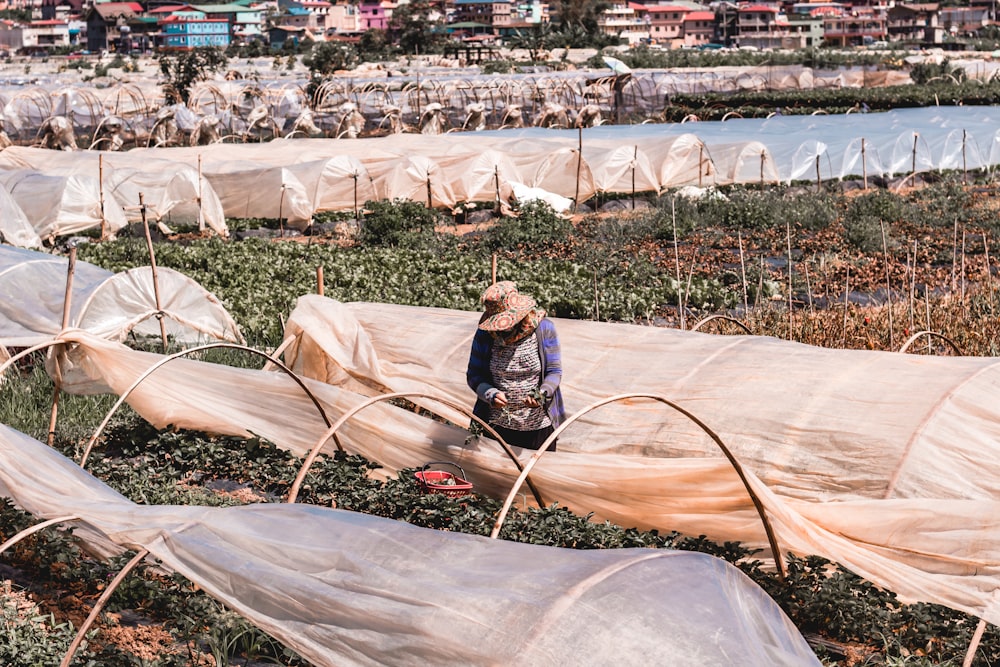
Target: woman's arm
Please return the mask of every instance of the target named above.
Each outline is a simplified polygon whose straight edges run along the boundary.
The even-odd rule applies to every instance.
[[[545,374],[540,385],[540,391],[549,398],[553,397],[561,382],[562,371],[560,343],[553,323],[547,318],[543,318],[539,324],[538,331],[540,337],[542,353],[544,357]]]
[[[488,333],[478,329],[472,342],[467,372],[467,384],[477,395],[481,399],[489,403],[497,392],[492,383],[492,378],[489,368],[491,349],[491,340]]]

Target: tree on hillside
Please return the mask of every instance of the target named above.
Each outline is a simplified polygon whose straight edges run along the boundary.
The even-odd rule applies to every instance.
[[[540,53],[560,44],[556,34],[549,23],[539,23],[524,29],[516,29],[512,37],[507,40],[507,46],[516,49],[523,49],[528,51],[530,60],[534,63],[539,60]]]
[[[195,83],[208,79],[210,75],[219,71],[227,65],[228,59],[221,49],[213,47],[199,47],[189,51],[175,55],[163,54],[159,55],[159,69],[165,80],[162,86],[168,105],[180,102],[187,104],[191,90]]]
[[[440,53],[446,41],[446,35],[443,28],[443,17],[438,9],[433,6],[426,0],[414,0],[407,4],[401,4],[394,9],[389,26],[391,38],[405,54]]]

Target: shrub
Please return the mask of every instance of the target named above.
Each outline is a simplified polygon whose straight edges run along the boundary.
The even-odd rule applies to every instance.
[[[401,246],[408,247],[421,244],[433,236],[434,229],[439,220],[438,213],[417,202],[397,199],[390,201],[370,201],[365,204],[366,211],[358,233],[358,240],[361,245],[370,246],[397,247]]]
[[[568,240],[573,227],[570,221],[560,216],[546,203],[539,201],[529,201],[520,205],[516,216],[505,216],[487,232],[485,244],[493,250],[507,250],[511,251],[530,248],[535,249],[554,246]]]

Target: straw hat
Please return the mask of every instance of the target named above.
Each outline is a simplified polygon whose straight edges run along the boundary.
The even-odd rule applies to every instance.
[[[485,312],[479,325],[480,329],[487,331],[505,331],[511,329],[533,310],[537,306],[536,302],[532,297],[520,293],[515,283],[511,281],[501,281],[489,287],[483,294],[481,299]]]

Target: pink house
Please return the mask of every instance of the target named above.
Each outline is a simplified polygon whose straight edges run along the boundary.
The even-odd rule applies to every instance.
[[[365,0],[359,5],[360,19],[360,28],[362,31],[371,30],[387,30],[389,25],[389,21],[397,4],[391,0]]]

